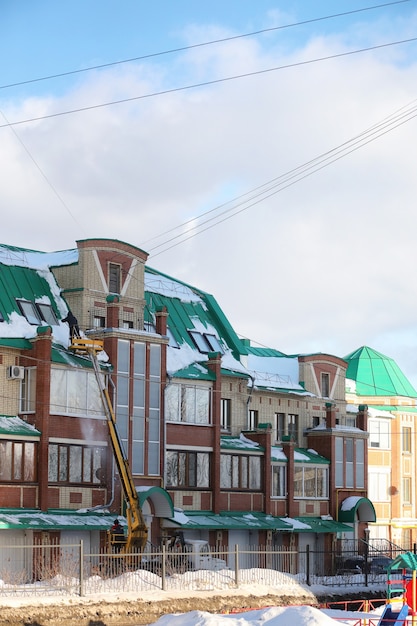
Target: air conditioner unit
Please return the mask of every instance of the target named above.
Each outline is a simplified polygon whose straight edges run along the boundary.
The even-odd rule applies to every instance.
[[[18,366],[9,366],[7,369],[7,378],[10,379],[17,379],[22,380],[24,377],[24,367]]]

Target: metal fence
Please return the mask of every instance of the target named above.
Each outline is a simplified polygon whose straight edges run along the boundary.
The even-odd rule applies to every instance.
[[[308,549],[303,551],[270,547],[236,546],[233,550],[214,548],[206,555],[204,563],[198,560],[201,555],[187,550],[168,551],[148,549],[143,555],[133,554],[85,553],[83,542],[72,545],[12,545],[0,547],[0,596],[19,595],[74,595],[111,594],[123,592],[190,590],[219,590],[231,589],[250,584],[259,584],[280,589],[296,584],[338,586],[384,584],[386,580],[385,566],[402,551],[400,547],[388,546],[363,550],[363,545],[352,546],[352,550],[319,552]]]

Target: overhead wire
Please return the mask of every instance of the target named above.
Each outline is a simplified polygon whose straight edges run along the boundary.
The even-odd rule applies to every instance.
[[[413,119],[417,116],[417,104],[405,111],[403,110],[411,105],[406,105],[391,115],[363,131],[358,135],[327,151],[307,162],[239,196],[181,224],[148,241],[157,239],[181,229],[187,228],[187,232],[182,232],[148,249],[152,257],[157,256],[247,210],[282,191],[379,138]],[[197,220],[210,216],[196,224]]]
[[[300,26],[360,13],[373,10],[410,2],[412,0],[394,0],[394,1],[351,10],[330,15],[313,18],[289,24],[266,28],[250,32],[207,41],[148,54],[130,58],[77,69],[22,81],[3,85],[0,85],[0,89],[5,89],[69,76],[128,63],[130,63],[194,49],[249,37]]]
[[[235,75],[166,89],[163,90],[101,103],[66,110],[35,117],[10,122],[7,124],[0,124],[0,128],[2,128],[46,120],[108,107],[170,94],[232,81],[250,77],[262,75],[273,72],[339,58],[376,50],[417,41],[416,37],[401,40],[338,53],[304,61],[300,61],[274,67]]]

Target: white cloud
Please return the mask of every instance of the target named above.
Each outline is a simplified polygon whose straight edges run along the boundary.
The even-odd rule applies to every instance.
[[[9,130],[2,128],[0,192],[8,219],[1,242],[49,251],[74,247],[75,240],[90,237],[114,237],[151,251],[156,242],[147,240],[304,163],[350,139],[415,99],[416,67],[408,44],[179,92],[14,127],[39,167],[64,201],[65,208]],[[238,332],[285,352],[329,351],[341,356],[365,343],[382,352],[386,344],[392,357],[417,381],[417,365],[408,345],[415,340],[417,296],[413,289],[415,260],[416,124],[413,120],[387,135],[220,225],[159,256],[150,256],[149,265],[213,293]],[[393,22],[312,39],[301,48],[289,49],[289,39],[269,36],[257,40],[245,39],[88,75],[64,96],[0,102],[10,121],[88,105],[139,96],[189,84],[335,54],[353,48],[406,38],[415,19],[403,24]],[[192,30],[193,40],[215,38],[216,32]]]

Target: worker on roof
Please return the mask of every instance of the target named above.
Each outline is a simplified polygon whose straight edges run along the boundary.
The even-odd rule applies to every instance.
[[[70,331],[70,336],[71,340],[75,338],[79,338],[80,336],[80,332],[77,318],[73,315],[73,314],[69,309],[67,316],[61,321],[68,323]]]

